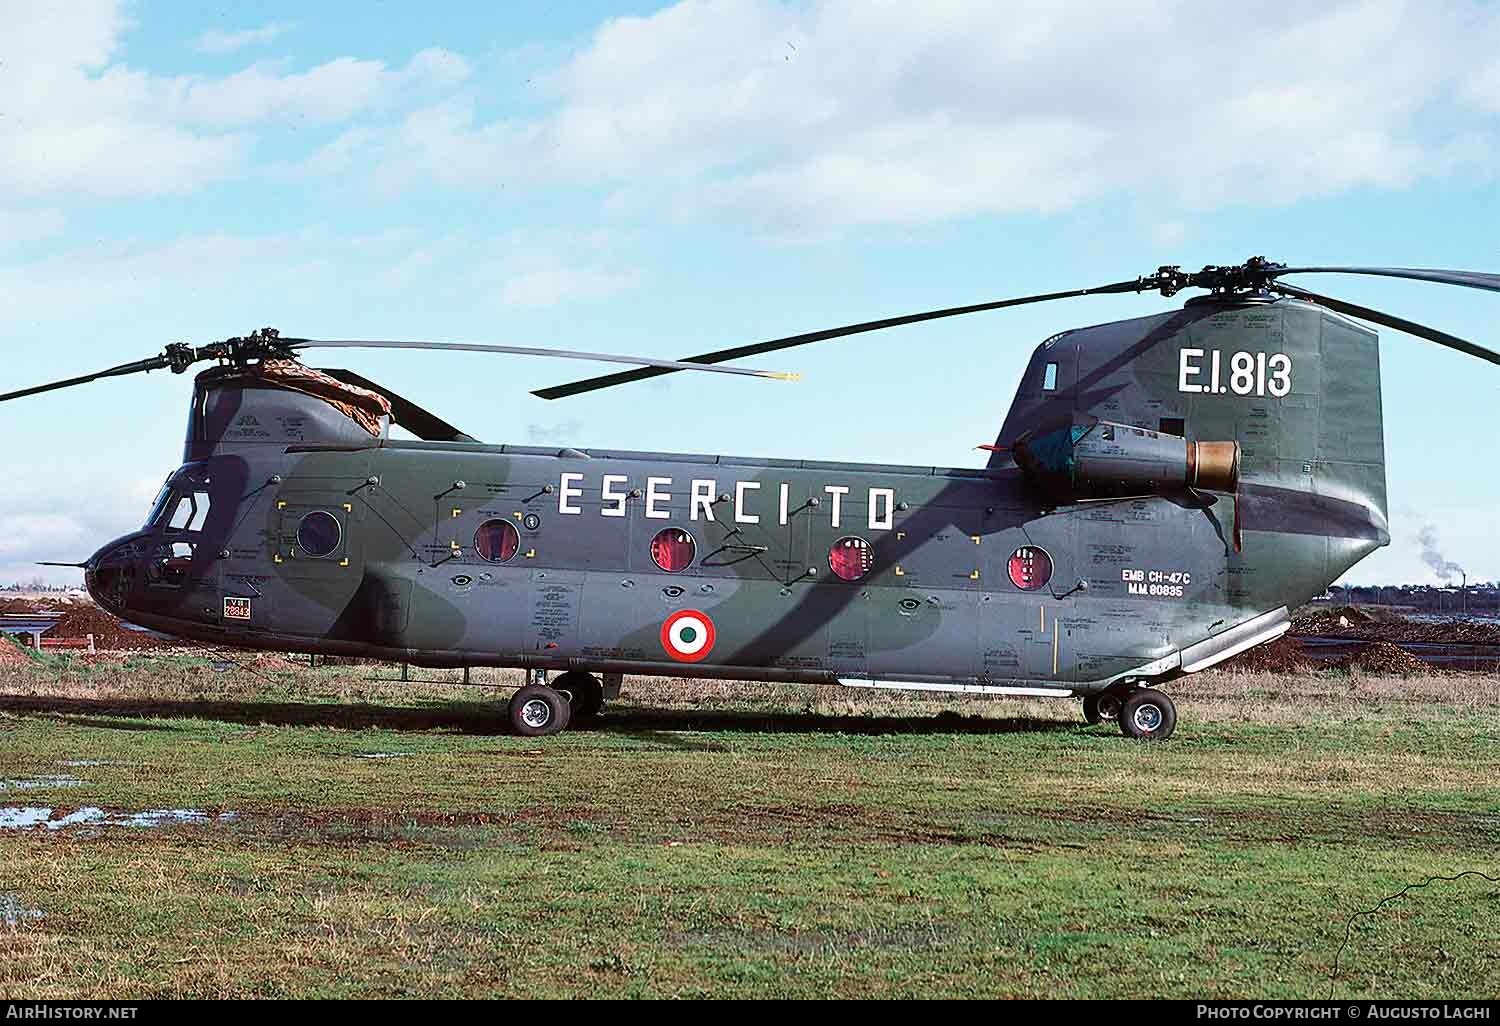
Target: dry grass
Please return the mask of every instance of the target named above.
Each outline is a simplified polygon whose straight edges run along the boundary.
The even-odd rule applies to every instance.
[[[1205,674],[1171,683],[1182,717],[1173,742],[1138,746],[1107,727],[1084,727],[1076,702],[992,699],[653,678],[632,679],[599,728],[536,741],[509,736],[499,707],[520,674],[480,669],[466,688],[454,671],[403,684],[392,667],[341,664],[315,670],[277,658],[234,655],[243,667],[217,672],[201,656],[59,657],[0,672],[0,782],[81,779],[7,795],[4,803],[120,811],[191,808],[238,815],[179,827],[0,830],[0,903],[42,914],[0,918],[0,990],[17,997],[250,996],[1322,996],[1347,915],[1431,874],[1493,868],[1500,837],[1500,681],[1483,675]],[[1335,993],[1413,998],[1487,994],[1500,944],[1500,889],[1481,882],[1421,892],[1361,926]]]
[[[463,685],[461,671],[411,668],[412,682],[401,682],[397,666],[341,663],[309,670],[306,659],[264,654],[204,652],[172,655],[125,654],[57,655],[23,665],[0,667],[0,692],[13,695],[83,699],[263,700],[268,698],[377,705],[439,702],[500,703],[526,679],[523,671],[480,667],[471,671],[471,684]],[[1500,674],[1433,671],[1408,675],[1381,675],[1335,669],[1292,674],[1214,670],[1165,683],[1185,722],[1279,724],[1383,717],[1394,712],[1416,718],[1451,716],[1500,716]],[[676,711],[802,713],[823,717],[928,717],[946,714],[972,718],[1076,721],[1075,702],[1036,698],[1004,698],[648,676],[627,677],[621,701],[633,707]]]

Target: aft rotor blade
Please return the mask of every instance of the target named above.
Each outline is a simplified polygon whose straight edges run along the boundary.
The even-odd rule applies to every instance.
[[[1376,310],[1293,287],[1278,282],[1272,287],[1284,293],[1328,308],[1344,314],[1408,333],[1500,366],[1500,353],[1472,342],[1427,326]]]
[[[858,323],[685,357],[680,363],[687,367],[712,364],[847,336],[920,322],[1041,302],[1099,294],[1139,292],[1151,286],[1139,278],[1127,282],[935,310]],[[534,395],[547,399],[556,399],[654,377],[683,368],[649,368],[613,373],[534,391]]]
[[[1275,269],[1270,277],[1277,278],[1290,274],[1324,273],[1350,274],[1400,278],[1461,286],[1478,289],[1500,292],[1500,275],[1480,272],[1456,270],[1411,268],[1345,267],[1291,267]]]
[[[109,377],[120,376],[166,368],[172,365],[164,354],[155,357],[118,366],[90,374],[62,380],[7,393],[0,395],[0,402],[16,399],[70,387]]]
[[[545,348],[445,342],[359,340],[319,340],[283,338],[284,342],[295,348],[337,348],[394,349],[479,352],[509,355],[533,356],[629,364],[662,372],[682,370],[704,371],[779,380],[796,380],[798,375],[782,372],[733,367],[712,367],[697,363],[614,354]]]

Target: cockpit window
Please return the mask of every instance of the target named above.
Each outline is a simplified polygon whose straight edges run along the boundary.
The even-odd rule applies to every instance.
[[[163,526],[175,531],[201,532],[205,526],[211,504],[209,490],[210,481],[203,463],[186,465],[170,475],[154,502],[146,527]]]
[[[206,521],[210,504],[209,493],[199,490],[184,495],[179,499],[168,524],[171,529],[193,532],[201,532]]]
[[[171,476],[170,474],[153,503],[150,514],[149,514],[144,526],[149,527],[159,522],[164,514],[173,495]]]

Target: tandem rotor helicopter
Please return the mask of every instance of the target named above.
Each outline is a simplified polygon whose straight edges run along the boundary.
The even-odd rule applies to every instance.
[[[1295,609],[1389,539],[1377,333],[1352,318],[1403,331],[1500,365],[1499,353],[1431,328],[1289,285],[1282,277],[1316,273],[1376,275],[1500,291],[1500,275],[1428,269],[1287,266],[1259,259],[1187,273],[1172,265],[1127,281],[869,321],[667,361],[607,354],[481,345],[288,338],[271,329],[198,347],[178,343],[145,360],[0,396],[0,402],[105,378],[216,361],[196,376],[182,465],[169,476],[142,529],[105,545],[83,565],[89,592],[102,607],[138,625],[211,644],[385,659],[429,666],[504,666],[532,671],[508,706],[515,731],[545,736],[596,714],[627,672],[965,693],[1081,697],[1087,720],[1115,719],[1127,737],[1162,740],[1174,732],[1176,707],[1158,686],[1283,635]],[[984,470],[483,444],[392,390],[344,369],[312,370],[298,356],[313,348],[423,348],[635,363],[633,369],[536,391],[550,400],[684,370],[788,378],[723,362],[900,325],[1065,298],[1206,288],[1174,311],[1062,332],[1035,348]],[[419,440],[392,439],[393,422]]]

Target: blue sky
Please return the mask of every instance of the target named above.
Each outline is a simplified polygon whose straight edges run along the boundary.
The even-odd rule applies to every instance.
[[[1288,24],[1244,22],[1242,4],[684,2],[680,4],[184,4],[0,1],[0,390],[147,356],[171,340],[205,342],[268,325],[311,337],[431,338],[620,351],[667,357],[876,316],[1117,280],[1172,262],[1192,267],[1260,254],[1296,263],[1390,264],[1500,270],[1495,170],[1500,124],[1500,14],[1491,3],[1328,3]],[[939,322],[763,358],[755,365],[802,372],[800,384],[688,375],[550,404],[526,392],[594,368],[550,361],[405,353],[341,354],[340,362],[400,390],[484,440],[968,466],[984,462],[972,446],[993,439],[1031,347],[1056,330],[1170,308],[1161,297],[1093,298]],[[178,454],[189,383],[165,373],[0,406],[0,581],[33,577],[35,559],[79,559],[136,523]],[[1473,579],[1500,579],[1491,523],[1500,495],[1489,442],[1500,370],[1388,331],[1382,346],[1393,545],[1354,569],[1351,580],[1435,582],[1416,540],[1425,526]],[[1496,346],[1500,295],[1351,277],[1305,284]]]

